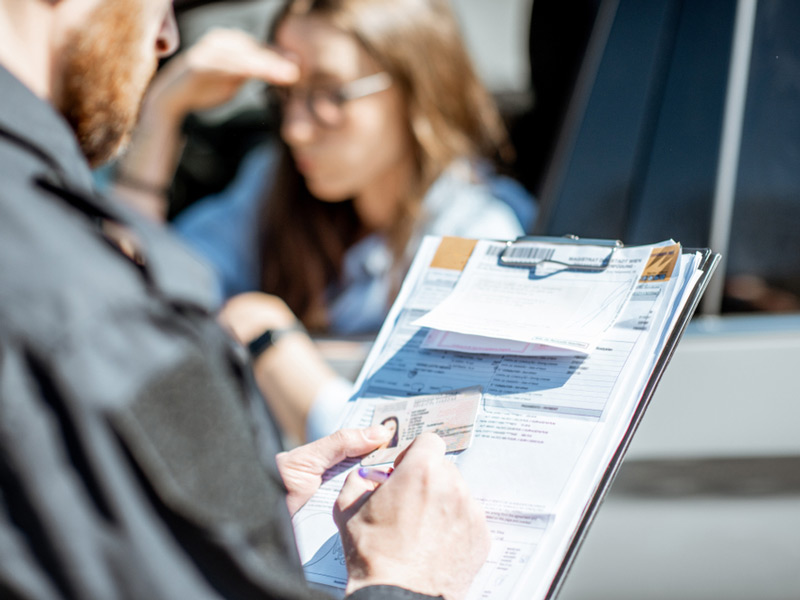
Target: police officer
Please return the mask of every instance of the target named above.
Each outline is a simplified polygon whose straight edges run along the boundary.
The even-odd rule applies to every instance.
[[[174,52],[179,40],[169,0],[0,0],[0,597],[16,599],[213,598],[322,598],[326,594],[306,586],[297,555],[289,517],[317,488],[323,471],[347,456],[360,456],[388,440],[382,427],[344,431],[281,454],[274,424],[252,381],[252,370],[245,351],[217,325],[207,271],[162,228],[149,224],[93,191],[90,169],[116,153],[135,123],[139,101],[159,58]],[[485,520],[436,436],[421,436],[411,447],[389,481],[379,486],[352,476],[342,490],[335,510],[348,564],[350,598],[462,598],[489,549]],[[288,63],[277,70],[288,84],[296,74]],[[271,360],[267,350],[257,360]]]

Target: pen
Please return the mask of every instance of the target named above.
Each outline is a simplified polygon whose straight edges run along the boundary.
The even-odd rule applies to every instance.
[[[361,467],[358,470],[358,475],[364,479],[378,483],[382,483],[386,481],[389,477],[391,473],[392,468],[388,472],[376,469]]]

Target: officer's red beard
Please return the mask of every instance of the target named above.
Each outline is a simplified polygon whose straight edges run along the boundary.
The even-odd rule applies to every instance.
[[[145,38],[138,2],[130,0],[105,0],[95,10],[84,27],[71,33],[66,42],[60,64],[61,76],[61,88],[57,91],[56,104],[75,132],[82,150],[91,166],[97,166],[115,156],[128,140],[137,119],[142,96],[156,68],[157,58],[152,46]]]

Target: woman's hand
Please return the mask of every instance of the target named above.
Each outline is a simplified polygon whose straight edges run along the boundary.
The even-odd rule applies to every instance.
[[[195,44],[175,57],[160,70],[151,84],[143,102],[139,120],[128,149],[120,160],[114,192],[116,196],[155,221],[164,221],[167,213],[166,191],[174,175],[182,144],[181,126],[188,113],[217,106],[231,99],[248,79],[258,79],[271,83],[290,86],[299,76],[298,65],[273,49],[263,46],[243,31],[230,29],[212,29]]]
[[[254,79],[281,85],[293,84],[299,76],[299,69],[296,63],[283,56],[277,51],[261,44],[250,35],[240,30],[219,28],[210,30],[193,45],[165,65],[153,82],[146,98],[144,110],[158,111],[163,117],[181,121],[190,112],[216,107],[232,99],[247,80]]]

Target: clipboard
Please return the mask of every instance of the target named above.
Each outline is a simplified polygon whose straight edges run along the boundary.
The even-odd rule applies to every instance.
[[[703,274],[692,291],[680,315],[675,327],[670,333],[664,348],[653,369],[627,429],[594,494],[590,501],[557,573],[546,596],[547,600],[556,598],[564,583],[590,527],[618,472],[625,454],[661,379],[692,317],[695,312],[717,266],[722,257],[708,248],[698,249],[683,248],[682,253],[686,254],[699,252],[702,256],[699,268]],[[617,244],[622,242],[606,240],[605,244]],[[540,237],[536,239],[551,241],[555,238]],[[593,240],[585,243],[595,243],[602,240]]]
[[[617,250],[625,246],[620,240],[612,240],[592,238],[581,238],[575,235],[569,234],[562,237],[538,236],[522,236],[512,241],[506,242],[506,246],[499,256],[500,265],[512,267],[531,268],[543,263],[560,264],[570,269],[593,272],[602,271],[606,269]],[[552,259],[553,252],[536,246],[535,243],[545,243],[549,245],[567,245],[594,246],[607,249],[609,254],[597,265],[590,265],[564,262]]]
[[[489,394],[489,402],[501,400],[513,378],[527,358],[512,356],[503,381],[495,382],[495,355],[480,355],[474,360],[457,350],[439,353],[422,348],[421,341],[427,326],[419,323],[421,313],[442,302],[448,286],[454,286],[471,257],[480,241],[427,235],[423,240],[395,301],[356,381],[350,409],[340,421],[339,426],[351,426],[364,420],[374,400],[408,397],[437,391],[424,386],[445,386],[448,390],[467,385],[498,385]],[[625,453],[657,386],[720,258],[708,249],[699,250],[681,249],[682,254],[699,253],[699,260],[692,263],[694,277],[688,279],[688,272],[680,273],[685,285],[677,296],[670,296],[678,313],[669,311],[669,329],[663,330],[638,383],[624,396],[627,408],[615,418],[622,418],[619,429],[597,447],[601,454],[587,454],[594,473],[584,487],[575,488],[580,499],[565,515],[569,524],[561,529],[553,525],[547,502],[555,502],[572,477],[584,478],[577,470],[556,475],[557,482],[550,481],[553,500],[540,499],[542,512],[538,513],[534,507],[528,515],[537,525],[525,525],[538,529],[557,543],[557,550],[541,572],[528,572],[528,567],[536,567],[536,554],[529,554],[514,575],[509,575],[507,580],[513,588],[498,593],[513,592],[513,598],[531,597],[552,599],[557,595],[603,500],[615,477]],[[335,498],[336,477],[330,477],[318,503],[310,503],[295,515],[295,531],[307,579],[315,584],[341,589],[347,577],[329,544],[318,544],[337,534],[328,509],[322,498]],[[625,246],[618,240],[581,239],[572,236],[563,238],[527,237],[508,242],[487,240],[479,260],[488,268],[529,267],[548,261],[548,256],[531,254],[524,262],[515,250],[535,242],[598,247],[610,256]],[[503,478],[511,472],[532,477],[530,463],[523,458],[554,456],[566,447],[556,442],[541,454],[536,443],[528,445],[518,461],[509,462],[513,471],[503,472]],[[536,409],[532,418],[555,413],[537,412],[549,408],[547,399],[523,399],[515,410]],[[558,434],[556,423],[537,422],[543,436]],[[505,423],[517,425],[520,421],[502,416],[491,426],[503,428]],[[572,363],[564,361],[559,368],[566,376],[567,383],[571,378]],[[516,264],[506,264],[500,257],[510,249]],[[494,584],[495,578],[486,576],[482,585],[506,585],[504,581]],[[495,490],[493,481],[482,488],[482,494]],[[633,338],[619,343],[618,357],[626,343],[635,344]],[[566,417],[576,414],[583,423],[586,412],[565,413]],[[562,386],[549,386],[535,391],[539,394]],[[582,456],[583,446],[579,445],[575,455],[575,460]],[[511,438],[489,436],[484,440],[506,440]],[[539,407],[523,406],[525,402],[543,404]],[[620,370],[628,362],[626,358],[617,363]],[[567,441],[572,434],[567,431],[560,440]],[[481,448],[489,450],[493,442],[487,441]],[[489,493],[484,499],[502,498]],[[553,364],[547,358],[539,366]],[[567,401],[566,411],[575,410]],[[651,281],[642,276],[640,283]],[[474,590],[476,599],[482,590]],[[658,255],[651,250],[651,260]],[[597,427],[604,427],[598,417]],[[566,264],[567,269],[580,266]],[[366,396],[367,403],[358,402]],[[532,370],[534,380],[538,375]]]

